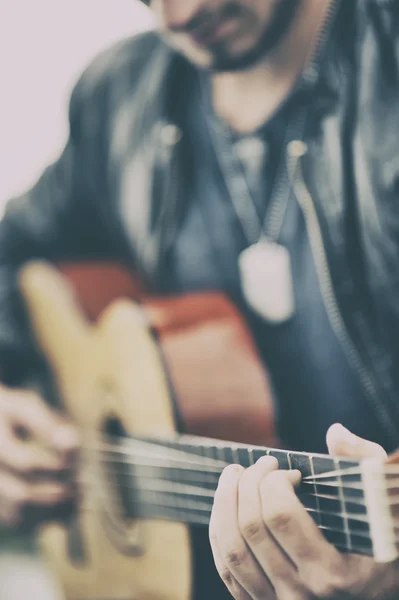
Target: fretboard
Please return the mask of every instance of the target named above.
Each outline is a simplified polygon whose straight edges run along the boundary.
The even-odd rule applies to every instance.
[[[127,517],[159,519],[180,521],[193,525],[208,525],[214,496],[220,475],[226,465],[235,463],[247,467],[266,454],[276,458],[281,469],[298,469],[302,474],[302,482],[297,494],[304,506],[328,540],[341,550],[360,554],[373,555],[373,546],[366,502],[359,462],[333,458],[329,456],[285,451],[240,444],[232,444],[188,436],[180,436],[170,440],[151,440],[123,439],[114,460],[118,462],[117,477]]]

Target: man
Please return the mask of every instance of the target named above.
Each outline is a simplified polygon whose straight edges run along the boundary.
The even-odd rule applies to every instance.
[[[329,438],[330,451],[344,450],[347,455],[388,452],[397,447],[399,416],[395,339],[398,321],[396,299],[397,215],[399,148],[395,126],[399,119],[399,39],[399,5],[398,1],[256,0],[154,0],[152,7],[159,19],[161,34],[147,34],[113,48],[87,70],[73,92],[70,110],[71,134],[63,154],[28,194],[10,203],[0,229],[1,277],[1,362],[5,384],[1,400],[1,489],[3,518],[18,521],[25,504],[53,505],[71,493],[66,485],[29,479],[31,471],[55,472],[70,462],[78,445],[74,431],[37,398],[14,388],[39,368],[40,360],[34,353],[15,286],[15,273],[21,264],[35,256],[56,260],[107,257],[135,266],[151,289],[163,293],[220,288],[236,302],[248,320],[276,388],[279,435],[289,447],[324,452],[326,431],[333,422],[341,422],[371,443],[346,443],[347,431],[336,425]],[[388,598],[399,591],[399,574],[396,565],[382,568],[367,560],[346,559],[320,538],[293,500],[297,474],[275,476],[275,464],[266,460],[242,474],[233,467],[222,478],[212,519],[211,536],[217,568],[236,598],[303,598],[328,596]],[[287,545],[273,529],[262,494],[265,523],[260,515],[258,488],[275,484],[288,526],[279,528],[290,538]],[[47,449],[27,456],[15,432],[22,429],[45,441]],[[262,523],[259,548],[242,534],[242,506],[249,508],[244,521]],[[302,547],[307,552],[305,564],[298,559]]]

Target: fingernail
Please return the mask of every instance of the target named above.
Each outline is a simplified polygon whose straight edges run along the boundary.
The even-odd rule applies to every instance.
[[[223,479],[227,477],[232,476],[236,477],[237,475],[241,474],[244,469],[243,467],[237,464],[231,464],[224,468],[221,474],[221,478],[223,478]]]
[[[260,457],[256,462],[256,464],[264,464],[272,468],[278,469],[279,465],[278,460],[274,457],[267,455]]]

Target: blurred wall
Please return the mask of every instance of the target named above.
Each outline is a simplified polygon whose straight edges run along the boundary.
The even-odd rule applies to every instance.
[[[67,132],[67,110],[70,91],[81,71],[98,52],[119,38],[127,36],[152,25],[151,14],[138,0],[0,0],[0,216],[7,198],[24,191],[34,183],[44,167],[58,155],[64,143]]]

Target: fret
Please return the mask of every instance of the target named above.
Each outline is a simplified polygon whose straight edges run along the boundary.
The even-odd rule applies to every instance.
[[[318,491],[317,484],[315,481],[313,484],[314,494],[314,498],[316,506],[316,513],[317,523],[320,527],[323,524],[320,506],[320,502],[318,496]],[[311,476],[315,478],[315,473],[313,459],[312,455],[309,456],[309,461],[311,472]]]
[[[351,552],[354,553],[365,556],[372,557],[374,556],[372,548],[370,548],[364,545],[360,545],[362,546],[353,546]],[[342,553],[349,553],[348,549],[344,546],[345,545],[341,546],[339,544],[335,544],[336,548]]]
[[[254,448],[253,451],[253,455],[254,463],[255,463],[261,458],[270,453],[270,450],[265,451],[264,449]]]
[[[349,474],[342,473],[341,478],[343,485],[343,494],[347,507],[348,511],[350,507],[350,512],[353,513],[366,515],[367,513],[362,477],[360,471],[356,473],[347,473]],[[341,470],[350,469],[359,467],[359,462],[350,462],[345,460],[339,462]],[[350,487],[352,483],[354,487]]]
[[[271,456],[278,460],[278,464],[280,469],[288,470],[289,468],[288,461],[288,457],[287,459],[288,454],[286,451],[276,450],[275,451],[274,449],[270,451],[269,456]]]
[[[341,504],[338,498],[338,491],[336,486],[332,487],[325,487],[322,483],[320,486],[320,480],[315,478],[318,474],[333,471],[334,470],[334,460],[327,456],[323,457],[305,454],[298,458],[294,461],[295,465],[302,473],[304,478],[309,477],[310,481],[303,480],[301,485],[300,490],[304,497],[302,501],[307,505],[311,506],[315,511],[315,521],[319,526],[323,526],[327,525],[324,519],[326,513],[341,514]],[[342,519],[339,517],[339,527],[343,529]]]
[[[341,471],[340,480],[341,499],[343,500],[346,523],[349,531],[350,547],[352,550],[357,544],[356,535],[360,533],[367,533],[370,537],[370,528],[368,520],[367,507],[363,485],[362,477],[359,468],[359,461],[340,460],[338,464]],[[349,472],[354,469],[358,472]],[[348,473],[343,472],[348,469]]]
[[[290,460],[292,469],[300,470],[302,477],[313,477],[316,473],[316,466],[315,462],[313,458],[311,460],[311,455],[303,453],[290,453]]]
[[[219,462],[225,463],[224,456],[224,447],[219,445],[211,445],[206,447],[206,454],[207,458],[211,460],[215,460]],[[218,472],[213,473],[213,484],[212,489],[216,489],[219,479],[224,467],[221,465]]]
[[[219,461],[221,460],[219,452],[217,446],[213,445],[211,445],[207,447],[207,457],[212,460],[216,460]]]
[[[215,490],[219,476],[212,473],[204,473],[204,481],[201,487],[205,487],[206,489]],[[197,446],[196,449],[196,454],[202,458],[206,467],[208,461],[213,459],[211,455],[209,447],[203,446]]]
[[[254,457],[254,453],[253,448],[248,448],[248,458],[249,466],[253,465],[255,462]]]
[[[367,534],[370,536],[370,528],[369,523],[367,518],[366,516],[364,521],[359,519],[352,518],[349,516],[347,520],[348,520],[348,526],[351,533],[352,539],[353,535],[360,534],[360,533]],[[353,538],[352,541],[353,543]]]
[[[186,495],[179,497],[174,494],[158,493],[149,493],[142,489],[139,494],[141,502],[135,516],[139,518],[167,518],[168,520],[181,521],[190,524],[197,524],[208,525],[211,512],[211,499],[192,497]],[[361,554],[372,555],[372,544],[369,531],[367,529],[363,531],[354,531],[350,521],[351,537],[351,547],[348,546],[346,532],[343,526],[342,517],[339,515],[330,515],[330,521],[319,528],[327,539],[341,550],[350,551],[355,551]],[[314,513],[310,513],[314,519]]]
[[[197,445],[193,443],[189,444],[182,444],[178,443],[177,448],[196,456],[203,456],[203,446],[201,445]]]
[[[312,465],[310,464],[309,455],[303,455],[307,457],[307,465],[303,467],[307,474],[303,471],[304,476],[317,476],[323,473],[328,473],[336,470],[335,462],[333,458],[329,456],[312,455]],[[312,467],[314,472],[312,474]],[[335,475],[332,476],[335,477]]]
[[[240,446],[237,450],[238,454],[238,463],[244,467],[247,468],[253,464],[251,461],[251,456],[250,449],[246,448],[240,448]]]
[[[344,532],[344,526],[343,519],[340,513],[333,513],[323,512],[323,519],[321,524],[320,521],[320,513],[318,513],[317,509],[312,509],[309,511],[318,526],[322,529],[323,527],[329,529],[336,530]]]
[[[287,454],[287,458],[288,468],[289,470],[293,470],[291,455],[291,454],[289,451]]]
[[[215,447],[216,449],[216,459],[221,461],[227,464],[231,464],[232,460],[230,459],[229,460],[228,452],[228,448],[225,446],[219,446],[219,445]],[[231,456],[230,454],[230,458],[233,458]]]
[[[370,529],[369,525],[368,520],[361,520],[349,517],[347,520],[349,529],[351,536],[355,534],[359,535],[364,534],[370,537]],[[339,529],[344,530],[344,519],[342,514],[336,513],[323,512],[323,521],[322,525],[329,528],[334,529]]]
[[[208,459],[212,460],[216,459],[214,446],[210,445],[208,446],[203,446],[203,455]]]
[[[336,513],[341,514],[342,510],[342,503],[339,497],[333,498],[335,496],[327,497],[322,494],[318,493],[318,498],[319,506],[321,513]],[[314,499],[314,493],[312,490],[312,496]],[[336,491],[338,495],[338,490],[336,490]]]
[[[301,502],[305,508],[310,510],[314,512],[315,514],[319,514],[319,509],[317,500],[312,489],[303,491],[301,487],[297,493],[297,494]]]
[[[335,468],[338,472],[336,475],[338,486],[338,495],[340,503],[342,507],[342,513],[344,529],[348,551],[351,551],[352,547],[352,542],[349,528],[348,517],[346,510],[345,498],[343,492],[342,486],[343,484],[341,476],[339,472],[341,468],[340,461],[334,458],[334,464]]]
[[[221,446],[217,445],[210,448],[207,457],[221,461],[227,464],[238,464],[246,468],[253,464],[253,454],[252,449],[248,448],[244,446]]]
[[[238,448],[234,446],[230,448],[232,449],[231,450],[233,459],[233,464],[240,464],[238,450]]]
[[[373,556],[372,539],[362,536],[353,535],[353,539],[349,548],[348,544],[347,533],[344,531],[339,532],[321,528],[324,535],[328,541],[338,547],[340,551],[349,552],[356,552],[356,553],[368,556]]]

